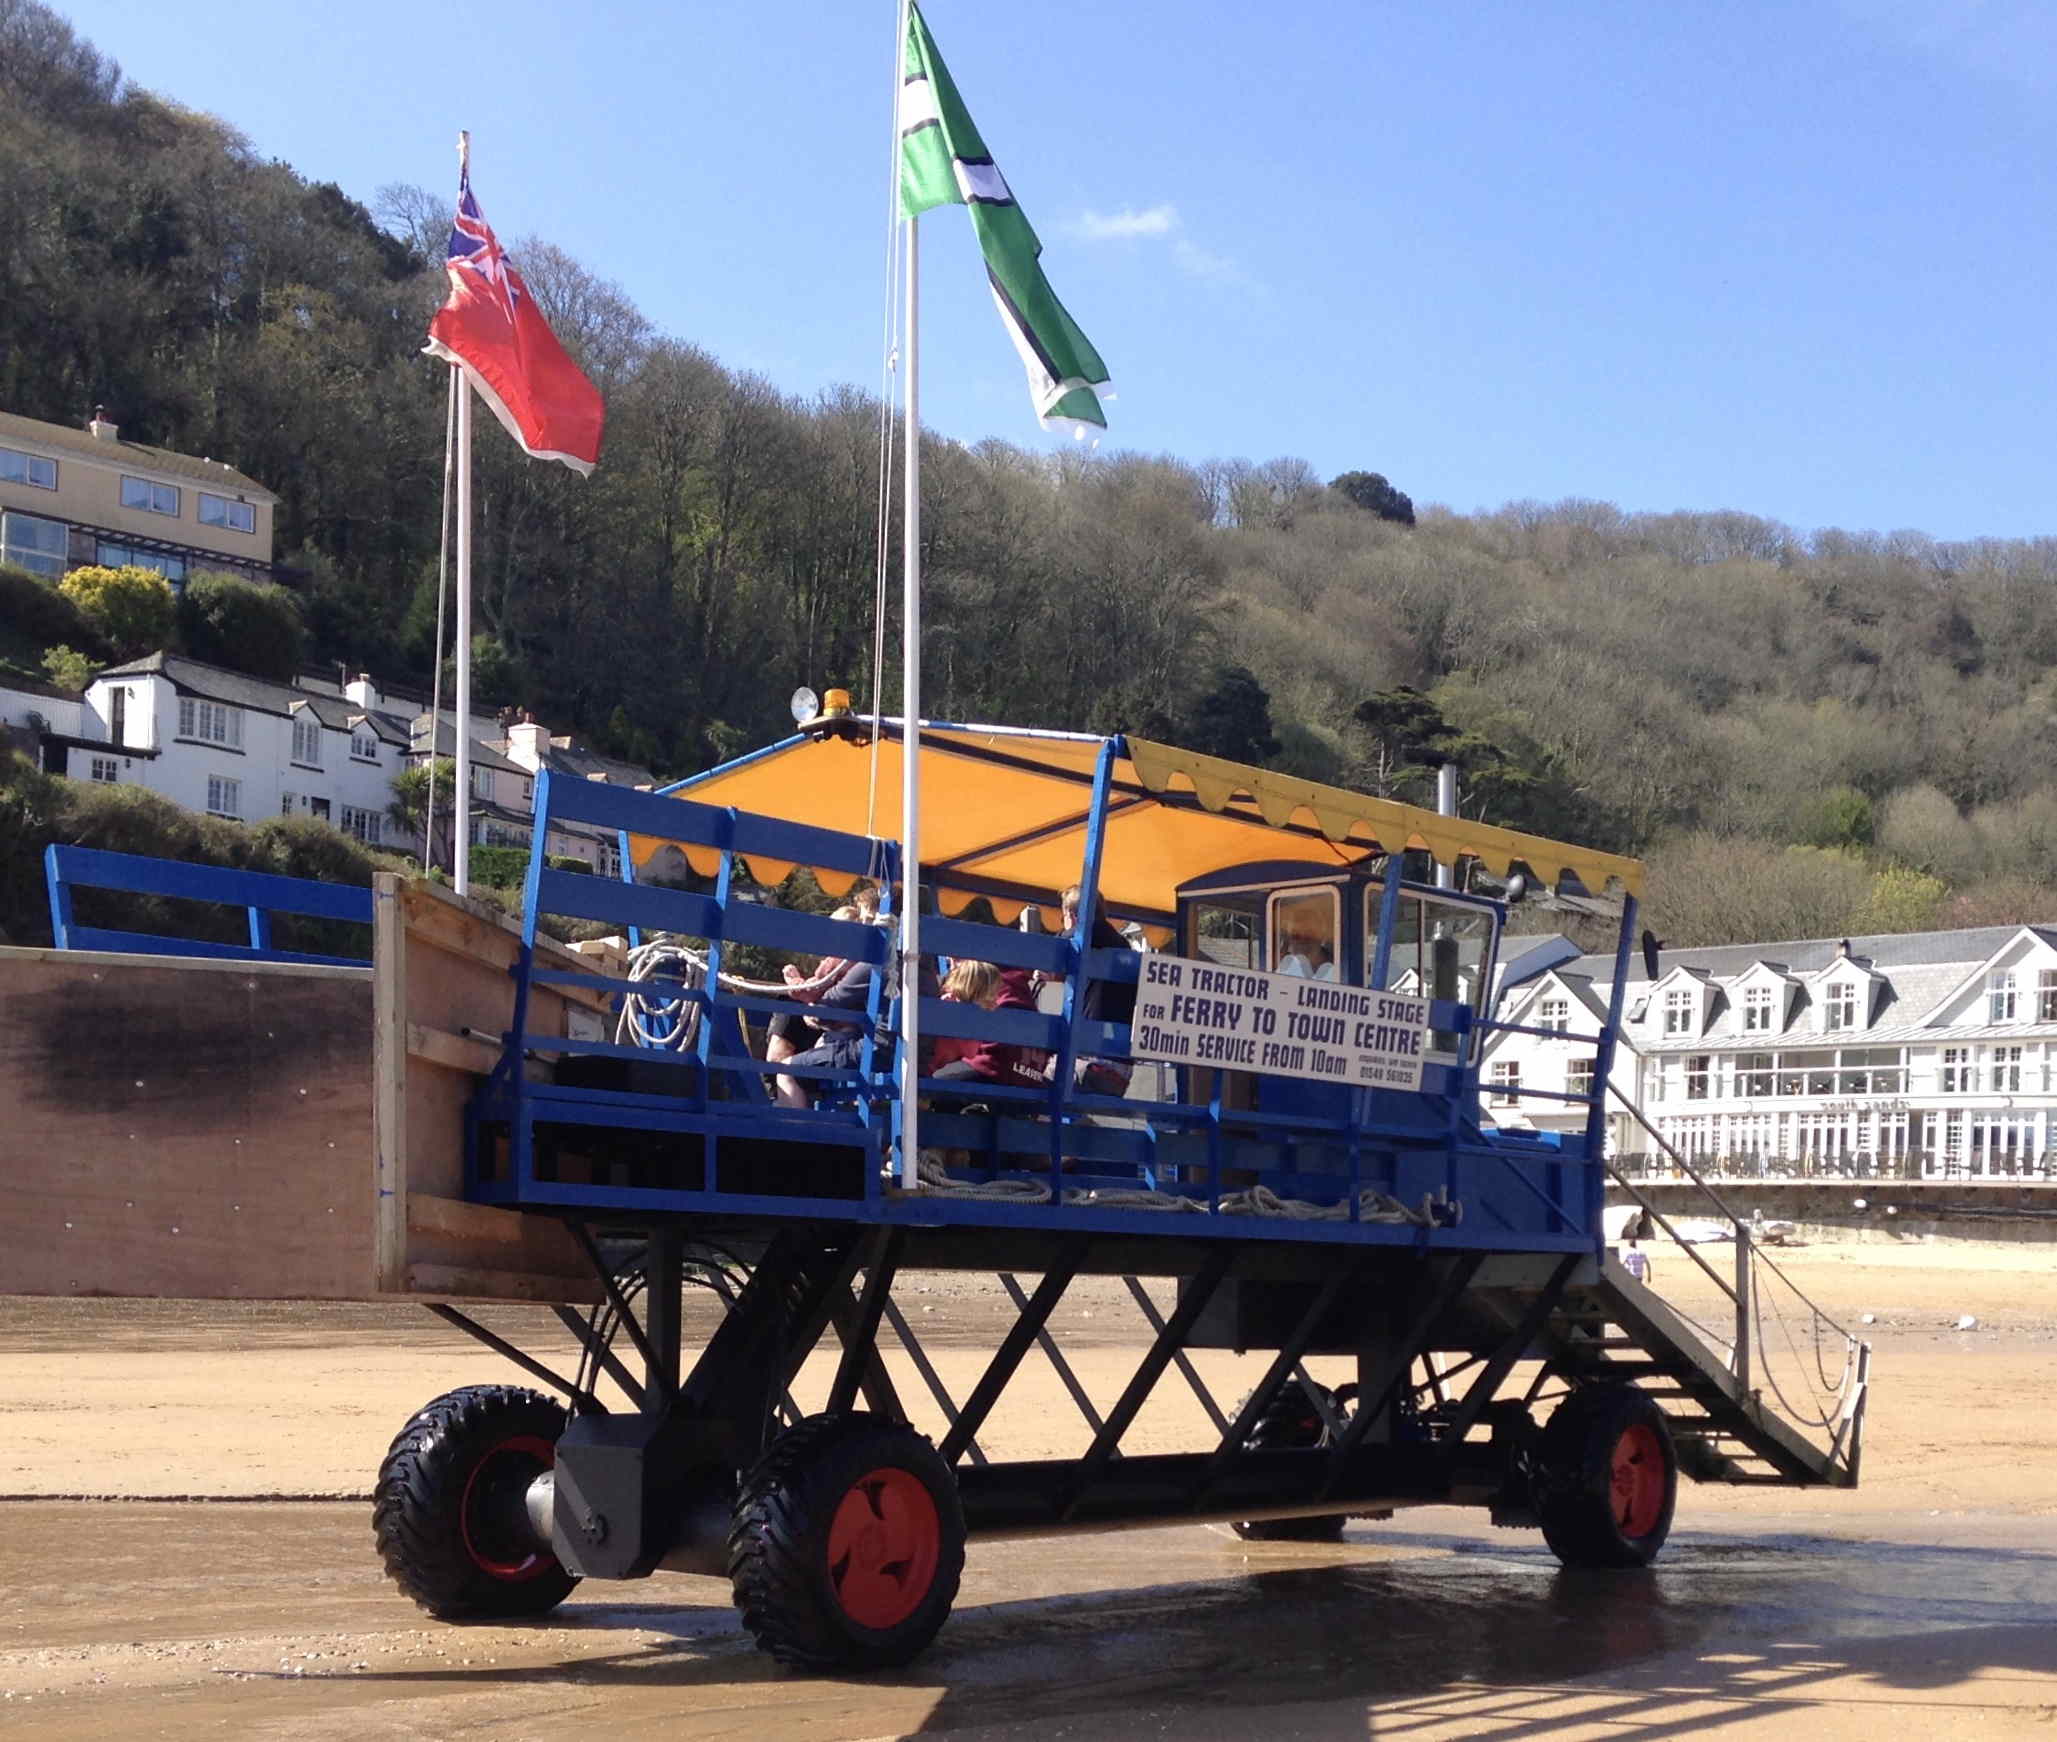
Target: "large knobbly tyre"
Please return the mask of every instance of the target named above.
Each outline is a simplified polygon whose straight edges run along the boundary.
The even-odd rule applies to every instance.
[[[1258,1417],[1244,1443],[1247,1449],[1312,1448],[1326,1444],[1330,1438],[1322,1411],[1300,1383],[1287,1383]],[[1314,1516],[1232,1522],[1231,1528],[1240,1539],[1255,1541],[1341,1542],[1346,1519],[1340,1514]],[[1333,1393],[1325,1393],[1333,1408],[1335,1401]]]
[[[778,1437],[741,1484],[728,1546],[734,1596],[744,1624],[762,1649],[787,1666],[810,1670],[877,1669],[905,1664],[929,1644],[943,1625],[957,1592],[964,1559],[965,1531],[954,1475],[927,1439],[909,1428],[863,1412],[809,1417]]]
[[[1611,1385],[1576,1391],[1559,1404],[1541,1435],[1535,1481],[1536,1512],[1547,1543],[1565,1565],[1573,1567],[1637,1567],[1649,1564],[1661,1549],[1672,1521],[1677,1489],[1677,1454],[1665,1417],[1654,1401],[1630,1386]]]
[[[527,1521],[526,1492],[534,1477],[553,1467],[555,1445],[567,1422],[564,1407],[545,1395],[518,1386],[488,1385],[462,1388],[438,1398],[419,1411],[396,1436],[379,1471],[373,1515],[374,1534],[385,1569],[404,1593],[432,1615],[450,1621],[539,1615],[559,1605],[578,1582],[546,1547],[537,1547]]]

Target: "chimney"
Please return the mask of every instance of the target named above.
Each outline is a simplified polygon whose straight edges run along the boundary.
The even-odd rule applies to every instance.
[[[344,683],[344,696],[357,706],[367,709],[376,709],[383,706],[381,694],[371,674],[362,673]]]
[[[1851,942],[1847,939],[1842,939],[1839,944],[1837,955],[1839,960],[1846,960],[1850,958],[1852,953]]]
[[[119,439],[119,426],[106,418],[106,409],[104,405],[96,405],[92,416],[87,425],[89,433],[97,439],[113,442]]]
[[[525,715],[522,720],[508,728],[508,758],[532,773],[541,769],[549,742],[547,730],[534,722],[533,718]]]

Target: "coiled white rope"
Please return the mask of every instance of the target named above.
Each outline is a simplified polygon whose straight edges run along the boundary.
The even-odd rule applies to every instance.
[[[662,933],[628,952],[626,979],[635,985],[658,981],[664,992],[625,992],[616,1031],[616,1042],[657,1050],[689,1051],[697,1035],[702,1007],[698,1000],[687,995],[703,989],[707,982],[707,956]],[[784,982],[760,981],[724,972],[718,976],[721,989],[751,995],[790,997],[794,987]]]

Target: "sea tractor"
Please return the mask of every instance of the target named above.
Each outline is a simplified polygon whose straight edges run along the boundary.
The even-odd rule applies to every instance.
[[[443,1302],[434,1307],[548,1387],[472,1386],[432,1401],[401,1429],[377,1477],[375,1535],[390,1576],[429,1612],[454,1620],[543,1614],[580,1582],[676,1571],[725,1578],[757,1643],[789,1666],[838,1671],[905,1664],[944,1626],[970,1539],[1220,1520],[1248,1535],[1338,1540],[1345,1520],[1425,1505],[1485,1507],[1499,1525],[1536,1528],[1566,1566],[1638,1568],[1661,1551],[1682,1472],[1699,1480],[1854,1486],[1865,1398],[1859,1349],[1836,1414],[1810,1435],[1765,1406],[1736,1350],[1713,1347],[1619,1266],[1602,1238],[1606,1082],[1619,1028],[1641,871],[1636,862],[1138,739],[933,723],[920,732],[919,967],[899,956],[901,726],[839,706],[779,743],[654,794],[542,774],[518,945],[510,938],[504,1014],[464,1110],[464,1196],[583,1253],[591,1309],[558,1308],[583,1354],[566,1374]],[[1494,1018],[1509,907],[1524,898],[1618,918],[1618,965],[1582,1131],[1497,1130],[1481,1113],[1477,1058]],[[836,1062],[790,1067],[807,1092],[780,1098],[758,1034],[771,1016],[822,1011],[734,968],[744,945],[874,968]],[[1016,1312],[967,1391],[949,1394],[894,1295],[901,1279],[944,1270],[999,1275]],[[1052,1314],[1083,1276],[1128,1278],[1152,1332],[1120,1394],[1095,1403],[1061,1359]],[[1082,1454],[1022,1461],[989,1454],[980,1437],[1033,1350],[1056,1360],[1084,1414]],[[916,1147],[894,1042],[905,997],[919,998],[919,1034],[1001,1042],[1049,1061],[1042,1077],[975,1088],[914,1074]],[[1186,1450],[1123,1451],[1139,1410],[1174,1366],[1201,1391],[1211,1426]],[[1037,1009],[937,999],[928,969],[964,958],[1042,978]],[[553,869],[543,845],[561,822],[619,832],[620,880]],[[764,898],[800,866],[833,898],[867,884],[878,910],[839,920]],[[949,1424],[939,1441],[915,1429],[881,1354],[891,1330]],[[1267,1359],[1240,1402],[1207,1397],[1189,1351],[1255,1351]],[[550,914],[614,927],[626,949],[567,953],[538,929]],[[701,1348],[684,1346],[682,1291],[715,1288],[727,1309]],[[818,1412],[792,1402],[794,1376],[825,1339],[834,1374]],[[1317,1384],[1304,1363],[1340,1356],[1348,1383]],[[1051,929],[1074,885],[1074,923]]]

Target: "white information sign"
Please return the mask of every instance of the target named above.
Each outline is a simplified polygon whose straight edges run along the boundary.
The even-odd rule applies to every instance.
[[[1380,1089],[1418,1091],[1430,1038],[1428,1000],[1301,977],[1239,969],[1174,956],[1144,955],[1131,1031],[1131,1050],[1141,1059],[1239,1069]]]

